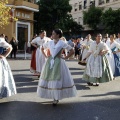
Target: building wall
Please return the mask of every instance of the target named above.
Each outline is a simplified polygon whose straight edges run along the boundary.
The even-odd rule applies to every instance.
[[[2,28],[0,28],[0,34],[3,33],[8,36],[9,40],[9,42],[14,35],[18,40],[19,38],[20,43],[21,43],[23,47],[24,45],[22,43],[26,42],[30,42],[33,36],[34,22],[34,12],[38,12],[38,5],[34,4],[35,0],[34,0],[30,2],[27,1],[29,0],[8,0],[8,5],[6,6],[10,6],[12,8],[11,12],[12,10],[12,15],[18,19],[18,21],[10,21],[9,25],[5,26]],[[24,35],[23,37],[25,38],[22,38],[22,33]],[[21,40],[23,39],[25,40],[21,42]],[[21,29],[21,30],[18,29],[22,28]],[[23,32],[22,30],[23,28]]]
[[[90,30],[90,28],[86,25],[84,25],[83,20],[83,11],[85,11],[90,7],[90,3],[93,1],[95,1],[95,6],[98,7],[104,7],[105,10],[111,7],[112,9],[116,9],[120,8],[120,0],[74,0],[70,0],[70,4],[72,5],[72,9],[71,13],[70,13],[75,21],[77,21],[77,23],[81,24],[85,29],[83,30]],[[84,2],[86,1],[86,3]]]
[[[2,33],[8,36],[9,42],[11,40],[12,36],[16,35],[14,34],[13,33],[13,23],[10,24],[1,28],[0,29],[0,34],[2,34]]]

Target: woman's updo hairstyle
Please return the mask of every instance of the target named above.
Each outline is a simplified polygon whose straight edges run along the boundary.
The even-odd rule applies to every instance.
[[[39,33],[39,35],[43,33],[43,32],[47,32],[44,30],[40,30]]]
[[[61,29],[54,29],[56,30],[52,30],[58,35],[59,35],[59,37],[60,39],[63,35],[63,33]]]

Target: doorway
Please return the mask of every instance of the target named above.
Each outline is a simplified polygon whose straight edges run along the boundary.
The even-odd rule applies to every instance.
[[[17,21],[16,24],[17,22],[16,27],[16,37],[18,41],[18,49],[20,50],[24,50],[25,46],[25,43],[26,45],[29,41],[30,43],[30,23],[23,22]]]
[[[19,50],[24,50],[25,41],[26,43],[28,40],[28,26],[26,25],[18,24],[18,39],[19,43],[18,46]]]

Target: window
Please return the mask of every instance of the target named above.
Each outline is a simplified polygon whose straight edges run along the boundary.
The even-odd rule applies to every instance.
[[[87,5],[87,0],[84,0],[84,9],[86,9],[87,8],[86,3]]]
[[[95,6],[95,0],[90,0],[90,7]]]
[[[111,0],[106,0],[106,3],[109,3],[110,1]]]
[[[79,2],[79,10],[83,9],[82,8],[82,2]]]
[[[77,3],[75,3],[74,8],[75,11],[77,11]]]
[[[81,21],[81,17],[79,17],[78,19],[78,23],[80,26]]]
[[[99,5],[100,5],[104,4],[104,0],[99,0]]]

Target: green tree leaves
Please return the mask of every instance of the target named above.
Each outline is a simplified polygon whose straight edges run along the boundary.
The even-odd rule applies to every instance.
[[[84,18],[83,16],[84,23],[89,25],[90,28],[95,29],[93,30],[99,29],[100,26],[98,25],[102,24],[104,26],[105,32],[109,33],[111,34],[116,33],[120,31],[120,9],[116,10],[112,10],[112,8],[110,8],[107,10],[103,11],[103,8],[92,7],[87,10],[89,11],[84,11],[83,14]]]
[[[69,0],[41,0],[38,2],[39,8],[39,12],[37,13],[35,13],[35,20],[38,22],[35,22],[35,31],[36,33],[40,31],[38,30],[45,29],[48,33],[49,34],[50,34],[52,30],[56,28],[60,28],[64,31],[66,32],[70,30],[74,29],[74,27],[79,27],[78,31],[80,31],[82,27],[81,26],[77,24],[78,23],[74,21],[69,13],[70,11],[71,13],[72,7],[73,6],[69,5]]]
[[[102,22],[103,22],[105,26],[105,30],[109,32],[111,34],[116,33],[120,31],[120,9],[116,10],[112,10],[110,7],[109,9],[105,11],[102,15]]]
[[[98,25],[101,21],[102,12],[103,10],[101,8],[91,7],[87,10],[89,11],[84,11],[83,14],[83,18],[84,24],[88,24],[90,28],[91,28],[95,30],[96,30]]]

